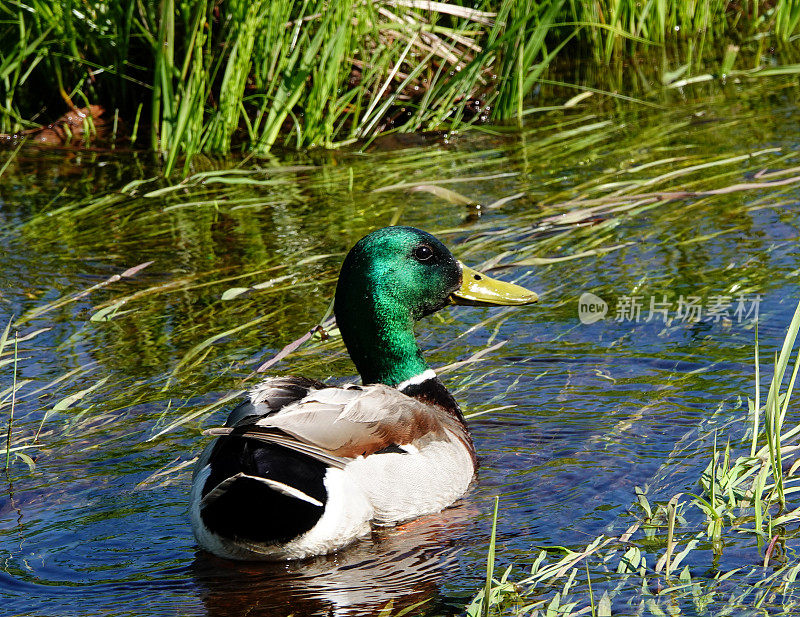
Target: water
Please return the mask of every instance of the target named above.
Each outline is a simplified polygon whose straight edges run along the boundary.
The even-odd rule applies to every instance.
[[[741,437],[753,380],[753,322],[733,315],[718,321],[647,320],[650,298],[669,301],[672,318],[680,297],[730,295],[759,300],[759,335],[764,375],[797,303],[799,184],[646,204],[626,212],[600,208],[561,236],[539,228],[542,220],[591,207],[565,201],[611,194],[619,182],[640,181],[637,192],[718,188],[754,180],[755,172],[796,166],[800,113],[785,91],[750,104],[714,100],[665,112],[592,117],[554,114],[531,121],[530,128],[378,144],[366,153],[317,153],[247,162],[248,176],[209,176],[173,190],[161,181],[129,184],[155,175],[147,155],[119,152],[22,151],[0,179],[1,324],[17,318],[19,343],[13,442],[36,461],[33,470],[14,457],[0,499],[0,614],[114,615],[374,615],[391,600],[394,611],[422,602],[411,614],[459,615],[483,581],[494,496],[500,496],[497,566],[513,563],[521,578],[542,546],[582,547],[600,533],[619,534],[636,520],[634,487],[650,485],[652,499],[666,499],[677,491],[693,490],[712,448],[711,428],[723,426],[733,440]],[[482,468],[473,489],[454,508],[397,529],[385,529],[339,554],[292,564],[231,564],[198,551],[186,516],[192,460],[206,441],[200,429],[220,423],[233,402],[206,408],[252,382],[255,367],[318,322],[327,311],[342,255],[364,233],[395,221],[436,232],[464,262],[479,266],[507,250],[504,262],[567,257],[598,248],[609,251],[569,260],[499,269],[493,274],[541,292],[539,306],[509,309],[452,308],[419,324],[420,338],[434,367],[465,360],[481,348],[508,341],[478,361],[442,373],[467,413],[481,413],[470,422]],[[337,339],[304,348],[273,369],[337,382],[353,378],[353,369]],[[709,551],[700,551],[691,568],[712,573],[760,560],[752,542],[741,542],[712,564]],[[400,183],[424,184],[456,178],[472,178],[442,185],[485,207],[461,206],[427,190],[374,190]],[[587,290],[608,302],[607,318],[586,326],[578,320],[578,297]],[[12,363],[4,363],[0,385],[4,428],[9,417]],[[673,171],[770,149],[767,153],[681,174]],[[619,309],[630,296],[642,296],[640,321]],[[624,593],[613,601],[616,614],[634,613]],[[106,283],[111,276],[152,261],[134,276]],[[203,170],[225,169],[235,163],[208,159]],[[522,192],[499,207],[486,207]]]

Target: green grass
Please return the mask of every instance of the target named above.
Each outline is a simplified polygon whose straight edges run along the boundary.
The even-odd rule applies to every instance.
[[[149,126],[149,145],[163,155],[165,176],[180,166],[186,174],[193,156],[201,151],[225,154],[235,149],[263,152],[275,146],[335,148],[387,132],[451,129],[489,120],[522,122],[534,89],[548,83],[550,64],[563,57],[593,57],[602,63],[679,44],[686,68],[661,66],[661,78],[696,73],[721,48],[730,50],[722,61],[723,74],[762,67],[768,62],[766,41],[790,44],[800,31],[800,10],[793,1],[731,3],[724,0],[680,1],[490,0],[423,5],[407,0],[355,3],[338,0],[229,0],[214,4],[175,0],[139,3],[122,0],[72,0],[55,4],[41,0],[11,0],[0,5],[0,132],[13,133],[57,119],[70,105],[102,104],[111,115],[128,123],[124,133],[140,137]],[[736,58],[740,44],[752,50],[746,61]],[[611,92],[617,88],[606,79],[594,87]]]
[[[636,488],[638,517],[621,536],[600,536],[581,549],[558,547],[542,550],[532,563],[529,577],[511,581],[509,565],[501,578],[494,578],[495,561],[494,530],[489,549],[486,583],[466,610],[469,617],[497,614],[553,615],[578,611],[599,615],[611,615],[612,600],[622,593],[628,605],[646,607],[650,615],[668,615],[686,605],[701,614],[734,614],[757,610],[765,604],[791,613],[800,603],[795,582],[800,571],[800,560],[789,544],[800,535],[800,477],[794,474],[800,464],[798,440],[800,424],[787,429],[784,425],[800,364],[799,351],[790,375],[788,371],[800,326],[800,307],[799,303],[785,335],[763,407],[759,407],[760,391],[758,345],[756,341],[754,399],[748,399],[749,434],[740,437],[736,420],[700,438],[714,442],[711,457],[697,483],[700,489],[696,494],[685,492],[675,494],[666,502],[651,504],[646,490]],[[761,563],[760,567],[741,566],[712,576],[692,576],[706,561],[709,547],[716,560],[728,546],[749,544]],[[601,580],[610,588],[596,604],[591,580]],[[586,587],[575,582],[586,572]],[[720,439],[727,441],[723,452],[718,449]],[[678,459],[682,451],[676,450],[671,457]],[[496,529],[498,513],[496,507],[493,522]],[[732,591],[726,580],[737,583]]]

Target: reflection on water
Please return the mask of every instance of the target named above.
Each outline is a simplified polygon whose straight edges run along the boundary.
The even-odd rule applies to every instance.
[[[461,503],[439,514],[426,517],[397,528],[380,529],[373,532],[372,537],[334,555],[294,563],[241,563],[226,561],[199,551],[192,565],[192,575],[201,589],[201,597],[209,617],[233,614],[264,615],[294,615],[301,617],[328,615],[339,617],[378,614],[390,601],[395,611],[415,605],[431,607],[435,602],[441,578],[449,571],[458,551],[454,541],[458,532],[473,524],[477,512],[471,506]]]
[[[699,442],[694,453],[671,459],[674,444],[705,422],[738,419],[752,386],[752,323],[614,320],[614,300],[633,293],[648,297],[740,293],[763,295],[758,334],[765,361],[780,342],[796,300],[800,228],[798,186],[610,209],[575,205],[570,199],[614,196],[615,191],[722,187],[797,165],[800,119],[789,90],[757,106],[717,103],[621,120],[554,113],[522,133],[472,134],[449,141],[367,153],[310,153],[287,163],[271,158],[248,163],[253,183],[208,174],[176,187],[156,178],[144,156],[104,152],[61,154],[24,149],[0,179],[0,331],[14,314],[20,336],[12,443],[32,458],[33,470],[12,452],[12,470],[0,491],[0,614],[207,615],[374,615],[391,601],[393,612],[425,601],[413,614],[458,614],[483,582],[492,498],[499,495],[498,564],[518,563],[524,572],[542,546],[580,546],[600,534],[629,526],[635,485],[690,491],[712,445]],[[326,315],[342,255],[363,233],[394,220],[438,233],[462,260],[478,267],[501,254],[498,276],[544,292],[539,306],[511,312],[453,308],[426,320],[418,330],[422,344],[445,381],[468,414],[481,464],[477,483],[456,507],[397,529],[385,529],[333,556],[292,564],[229,563],[197,552],[186,512],[191,461],[206,442],[201,428],[217,424],[235,402],[215,403],[253,383],[253,369]],[[336,337],[307,346],[274,368],[334,382],[352,378],[353,369]],[[10,412],[13,354],[8,345],[0,357],[0,436]],[[586,325],[579,320],[577,300],[586,291],[609,301],[608,318]],[[451,203],[440,190],[407,191],[408,184],[431,186],[440,179],[483,209]],[[145,262],[154,262],[131,278],[114,276]],[[208,160],[206,172],[232,163]],[[475,362],[463,363],[477,351],[489,350]]]

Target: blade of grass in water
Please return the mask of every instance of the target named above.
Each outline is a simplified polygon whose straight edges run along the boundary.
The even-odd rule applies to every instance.
[[[11,449],[11,440],[16,400],[17,380],[18,344],[17,336],[15,332],[14,349],[13,378],[11,397],[11,402],[7,433],[5,470],[9,469]],[[1,352],[6,342],[9,329],[11,323],[10,321],[3,333],[2,338],[0,338],[0,350]]]

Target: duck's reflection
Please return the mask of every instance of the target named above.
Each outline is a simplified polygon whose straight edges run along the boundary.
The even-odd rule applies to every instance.
[[[395,614],[403,608],[421,603],[417,615],[436,601],[438,585],[446,565],[455,558],[459,538],[477,513],[469,503],[463,502],[438,514],[428,516],[399,527],[376,530],[371,536],[336,554],[299,562],[267,563],[226,561],[199,551],[193,564],[193,574],[202,591],[203,601],[210,617],[233,615],[257,615],[309,617],[314,616],[349,617],[377,615],[391,600],[391,614]]]

